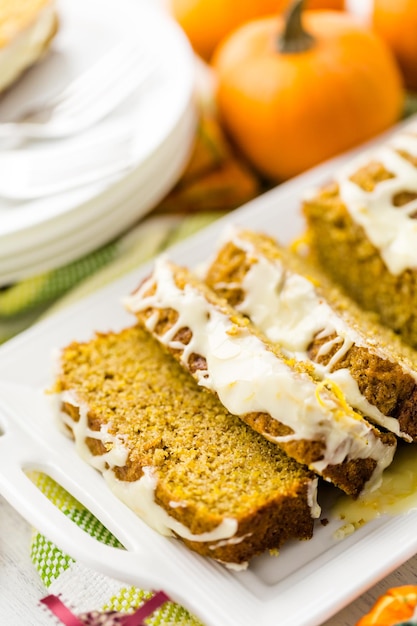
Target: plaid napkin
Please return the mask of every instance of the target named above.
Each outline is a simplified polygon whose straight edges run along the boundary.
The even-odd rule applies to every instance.
[[[38,532],[34,530],[31,545],[31,554],[32,560],[44,584],[47,593],[40,605],[39,611],[45,614],[52,624],[64,624],[75,626],[74,616],[79,618],[81,624],[115,626],[122,615],[137,614],[137,609],[141,607],[144,620],[139,616],[134,626],[145,624],[152,626],[203,626],[186,609],[170,601],[166,595],[149,590],[138,589],[93,571],[65,554]],[[37,486],[63,513],[97,540],[115,547],[122,547],[114,536],[81,504],[48,476],[37,472],[31,472],[30,477]],[[65,618],[64,608],[71,612],[71,621],[62,621],[61,616]]]

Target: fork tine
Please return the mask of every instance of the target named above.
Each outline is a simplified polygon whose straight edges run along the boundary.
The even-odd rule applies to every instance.
[[[76,115],[77,111],[82,111],[93,100],[100,97],[109,90],[110,86],[117,87],[117,91],[127,80],[132,79],[132,89],[141,82],[141,77],[146,77],[155,65],[155,61],[148,58],[144,64],[141,58],[143,51],[137,50],[129,55],[128,59],[124,59],[121,64],[118,59],[113,59],[113,62],[105,68],[105,72],[94,76],[95,80],[84,86],[82,91],[77,90],[61,104],[54,109],[54,118],[62,115],[69,116]]]
[[[92,72],[89,78],[77,84],[72,85],[66,96],[54,108],[55,111],[63,112],[80,102],[84,105],[84,99],[89,99],[90,94],[95,94],[103,84],[108,88],[109,84],[117,79],[117,74],[115,70],[126,65],[126,58],[128,58],[127,49],[122,54],[118,54],[107,58],[107,62],[95,69],[98,71]],[[139,57],[143,52],[138,52]]]
[[[159,61],[158,57],[152,56],[141,47],[129,41],[117,45],[94,65],[66,88],[61,94],[38,109],[14,122],[0,124],[0,137],[2,141],[16,146],[29,139],[66,137],[81,131],[102,119],[127,98],[137,90],[156,68]]]
[[[15,200],[26,200],[54,194],[86,184],[99,181],[127,169],[132,165],[134,159],[132,131],[129,126],[106,126],[101,132],[85,136],[82,141],[76,140],[69,144],[50,149],[40,150],[35,160],[26,152],[11,151],[0,154],[0,166],[4,175],[0,180],[0,196]]]
[[[97,77],[106,76],[108,66],[116,61],[124,59],[131,44],[130,45],[123,41],[118,43],[108,51],[88,69],[77,78],[74,79],[69,86],[65,88],[58,94],[54,96],[43,105],[46,107],[57,107],[79,93],[93,81],[95,81]]]

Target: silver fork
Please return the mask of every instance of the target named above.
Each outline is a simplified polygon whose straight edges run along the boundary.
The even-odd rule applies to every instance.
[[[134,134],[129,124],[106,122],[99,128],[55,144],[50,144],[35,151],[29,150],[20,150],[0,151],[0,197],[18,201],[26,201],[61,193],[96,182],[105,182],[115,175],[129,170],[135,162],[134,145]]]
[[[101,120],[132,94],[147,79],[151,76],[157,65],[156,59],[152,57],[139,46],[132,43],[121,42],[100,58],[100,60],[69,84],[64,90],[35,109],[27,112],[14,121],[0,124],[0,140],[9,140],[19,143],[28,139],[52,139],[70,136],[84,130]]]

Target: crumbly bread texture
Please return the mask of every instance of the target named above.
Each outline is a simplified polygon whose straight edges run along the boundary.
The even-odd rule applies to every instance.
[[[100,334],[87,343],[73,343],[63,350],[60,361],[61,372],[55,388],[63,408],[62,418],[76,440],[78,449],[89,462],[103,472],[113,491],[158,531],[180,537],[188,547],[201,554],[228,564],[243,564],[262,551],[277,549],[289,539],[310,539],[313,531],[313,517],[318,515],[316,500],[317,478],[227,411],[214,396],[198,385],[188,373],[141,327],[131,327],[119,333]]]
[[[417,137],[415,124],[392,137],[390,142],[369,155],[354,161],[341,171],[336,173],[335,180],[322,188],[309,193],[303,203],[303,210],[307,223],[307,242],[310,247],[312,258],[355,300],[364,308],[379,315],[381,321],[400,335],[405,342],[417,349]]]
[[[187,270],[160,258],[155,265],[154,272],[126,301],[126,306],[137,318],[193,375],[200,384],[215,393],[230,412],[239,416],[246,423],[282,448],[290,456],[304,464],[354,497],[365,488],[370,489],[379,484],[383,469],[391,463],[397,439],[390,433],[381,433],[348,405],[343,397],[326,384],[316,382],[311,375],[311,367],[288,358],[244,317]]]
[[[23,72],[39,60],[47,50],[58,29],[58,16],[54,0],[0,0],[0,91],[4,90],[18,79]]]
[[[345,296],[314,266],[264,234],[233,228],[227,231],[222,238],[223,243],[206,271],[205,278],[207,284],[250,319],[273,341],[277,341],[289,356],[313,363],[315,375],[320,379],[331,380],[342,389],[349,403],[371,420],[407,440],[417,441],[417,353],[404,345],[392,331],[377,323],[374,316],[366,314],[350,299]]]

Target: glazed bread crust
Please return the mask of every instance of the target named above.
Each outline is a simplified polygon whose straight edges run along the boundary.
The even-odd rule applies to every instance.
[[[311,335],[304,357],[324,367],[326,374],[346,368],[358,386],[360,392],[369,403],[385,416],[394,418],[398,423],[398,433],[408,440],[417,441],[417,354],[403,344],[393,332],[380,324],[374,315],[367,314],[330,282],[327,277],[311,263],[279,245],[276,241],[261,233],[239,230],[234,233],[221,247],[206,271],[205,279],[207,284],[234,306],[250,317],[248,294],[251,288],[247,279],[256,264],[265,259],[276,271],[276,283],[270,285],[269,289],[280,289],[284,295],[289,273],[309,281],[319,303],[324,300],[330,308],[334,317],[346,324],[353,337],[351,345],[338,356],[341,343],[336,332],[323,334],[323,328]],[[279,314],[279,296],[277,296],[277,318]],[[311,307],[306,316],[315,314]],[[268,328],[261,328],[268,335]],[[366,415],[371,421],[372,416]]]
[[[342,460],[324,462],[334,433],[330,434],[328,439],[322,434],[313,435],[308,438],[302,436],[303,429],[300,423],[290,426],[286,414],[279,411],[273,416],[267,411],[246,410],[238,414],[241,419],[269,440],[274,442],[293,458],[308,466],[352,496],[357,497],[375,472],[380,470],[385,463],[389,463],[395,450],[396,438],[390,433],[381,433],[329,391],[314,382],[309,366],[285,357],[280,350],[255,329],[244,316],[240,315],[203,283],[191,275],[187,270],[162,261],[162,270],[156,269],[154,273],[127,301],[127,308],[135,314],[139,323],[148,329],[182,364],[202,385],[211,375],[207,366],[207,355],[191,349],[195,334],[210,335],[209,320],[217,316],[230,328],[223,337],[227,341],[227,335],[235,335],[238,345],[240,337],[251,337],[276,367],[285,369],[285,375],[290,383],[297,387],[297,398],[291,398],[291,411],[296,404],[295,412],[306,402],[303,396],[303,385],[307,385],[309,397],[306,404],[313,403],[317,421],[325,422],[330,431],[338,432],[337,437],[342,437],[347,447],[360,442],[361,451],[355,450],[351,459],[347,451]],[[185,311],[185,319],[202,303],[207,303],[207,311],[200,316],[201,328],[191,328],[182,322],[181,314]],[[335,414],[331,418],[320,396],[322,390],[335,410]],[[157,275],[171,274],[166,285]],[[170,295],[178,305],[177,309],[169,305]],[[276,388],[276,398],[280,397],[286,390]],[[218,389],[213,388],[214,393],[219,394]],[[230,389],[237,383],[230,383]],[[381,453],[381,460],[376,459]],[[300,427],[299,433],[294,429]]]

